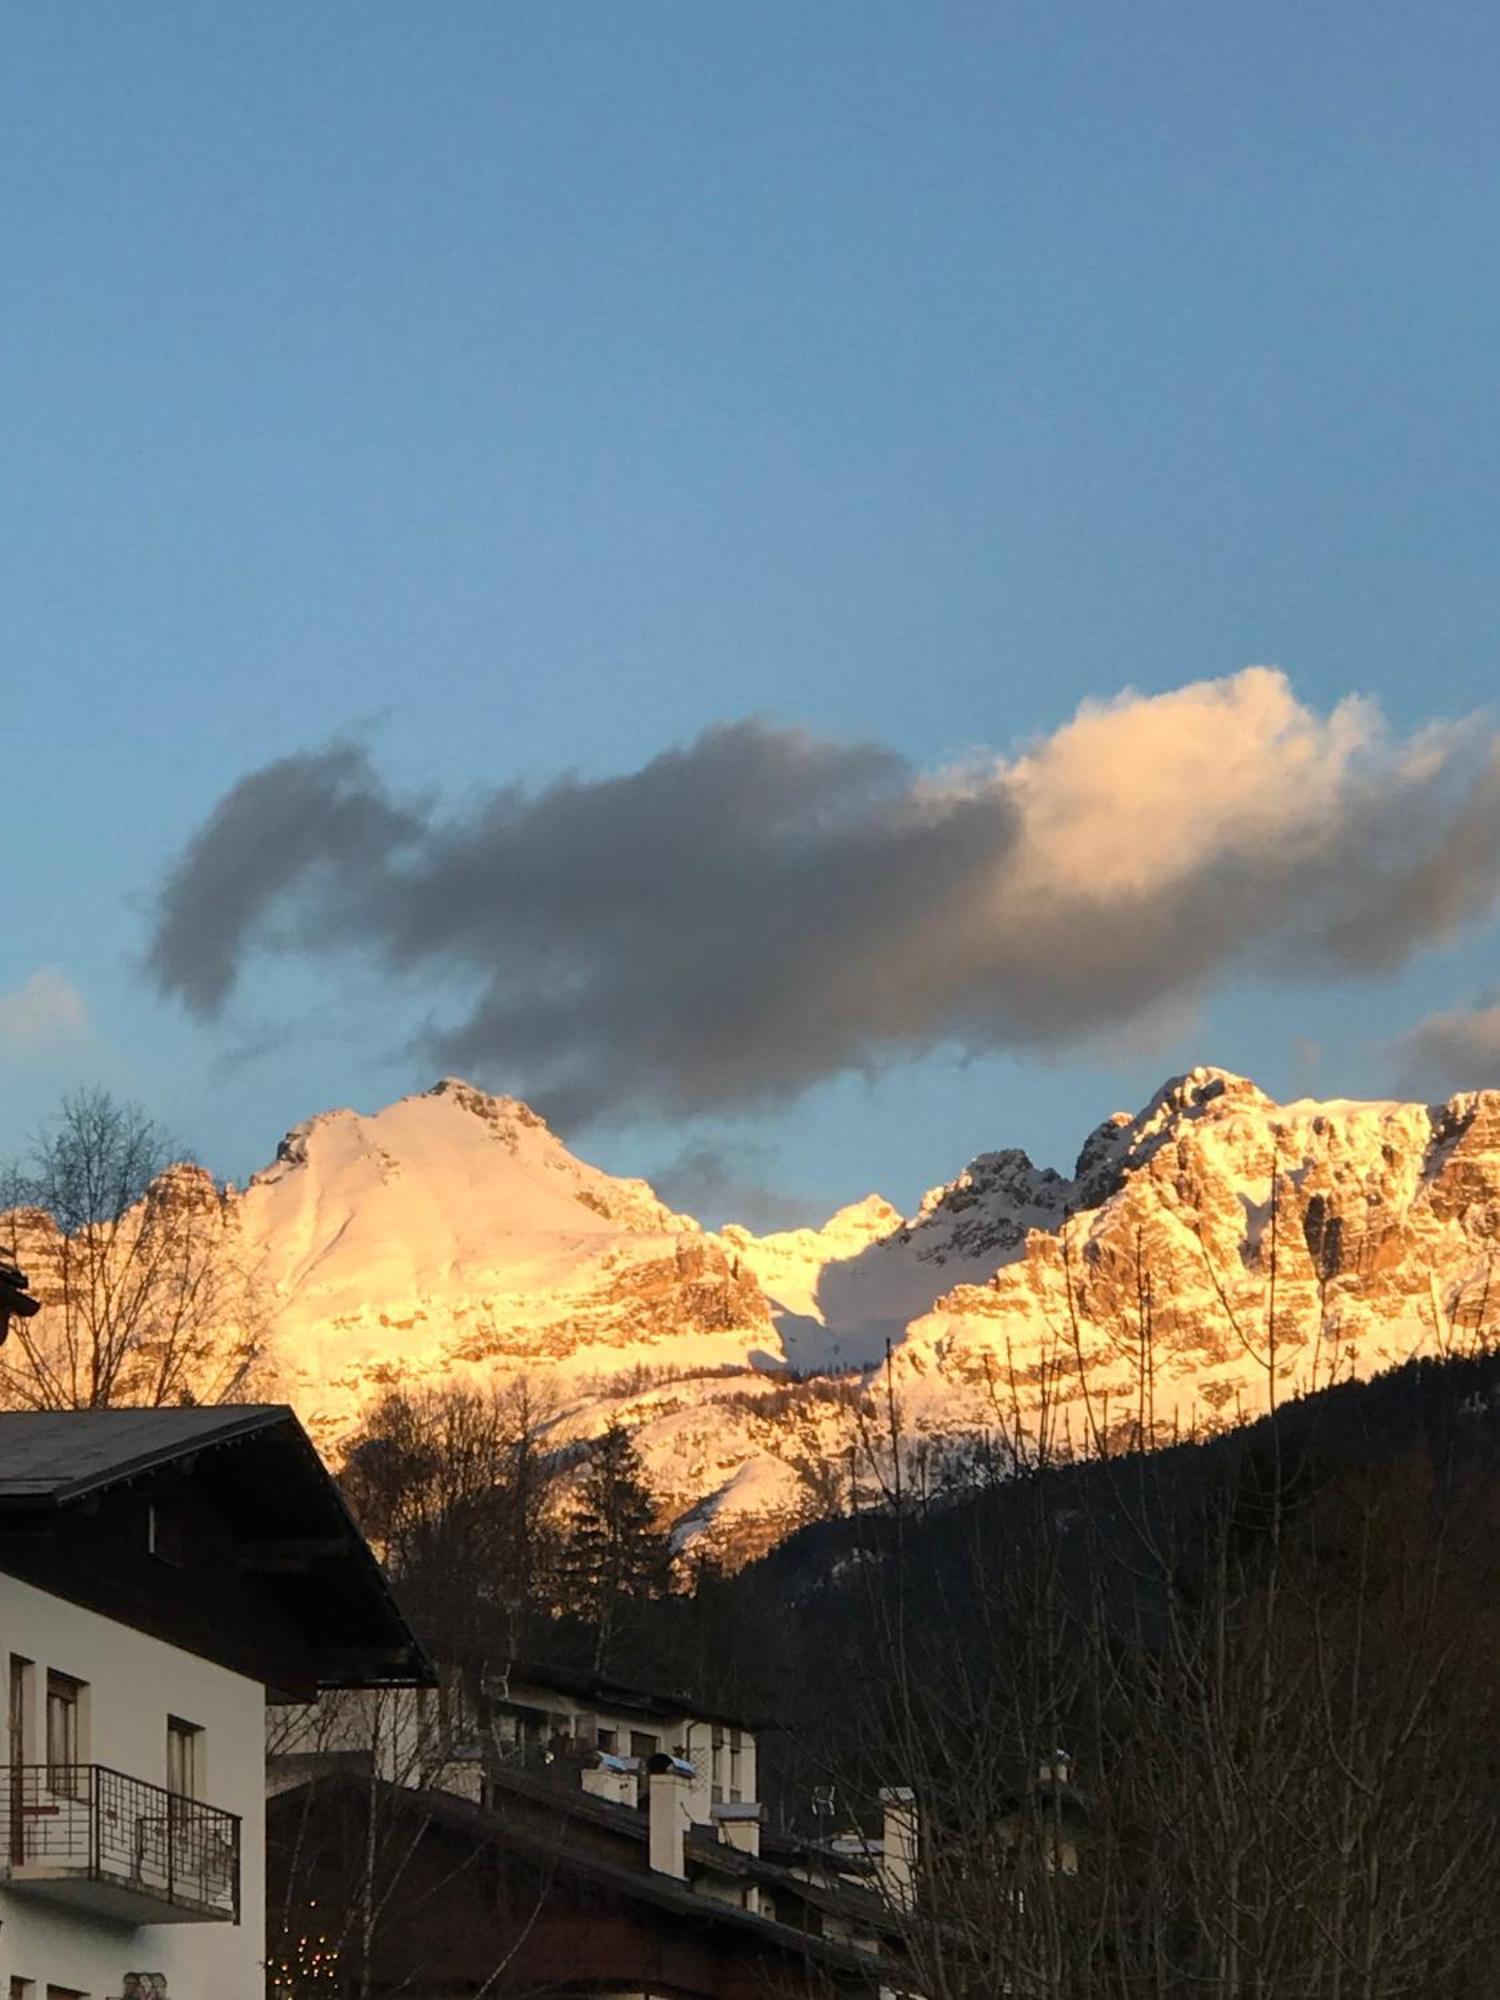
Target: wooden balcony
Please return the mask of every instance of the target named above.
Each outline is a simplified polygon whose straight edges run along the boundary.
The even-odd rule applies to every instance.
[[[240,1822],[237,1816],[101,1765],[54,1766],[28,1765],[0,1767],[0,1883],[11,1889],[131,1925],[240,1920]]]

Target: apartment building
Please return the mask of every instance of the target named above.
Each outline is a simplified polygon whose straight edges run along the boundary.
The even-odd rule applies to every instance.
[[[266,1703],[313,1703],[324,1689],[423,1686],[433,1678],[336,1487],[289,1409],[267,1406],[0,1414],[0,1667],[6,1698],[6,1762],[0,1773],[0,2000],[262,2000],[265,1990],[264,1744]]]

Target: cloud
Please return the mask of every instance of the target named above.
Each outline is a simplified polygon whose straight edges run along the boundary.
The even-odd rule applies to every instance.
[[[835,1203],[792,1199],[774,1190],[763,1177],[770,1160],[770,1150],[760,1145],[701,1141],[689,1145],[647,1176],[660,1197],[671,1206],[715,1227],[733,1220],[761,1234],[815,1224],[834,1209]]]
[[[0,995],[0,1052],[11,1054],[36,1051],[82,1036],[87,1030],[87,1014],[82,996],[58,968],[49,966],[33,971],[21,985]]]
[[[1395,1042],[1392,1049],[1402,1089],[1413,1097],[1441,1097],[1458,1091],[1500,1087],[1500,1002],[1431,1013]]]
[[[277,941],[276,918],[310,917],[326,900],[341,908],[368,890],[402,843],[419,839],[425,829],[416,809],[403,809],[388,799],[361,750],[336,743],[322,751],[280,759],[242,780],[226,795],[180,859],[160,904],[147,967],[164,989],[174,990],[200,1018],[218,1014],[238,978],[241,962],[259,930],[262,943]],[[295,922],[280,943],[315,948],[316,936],[299,937]]]
[[[234,787],[181,855],[160,896],[149,962],[157,983],[204,1019],[218,1015],[255,953],[364,954],[389,973],[418,980],[453,1010],[422,1037],[432,1058],[523,1091],[564,1122],[611,1114],[725,1112],[787,1098],[836,1072],[878,1069],[933,1048],[1054,1051],[1141,1029],[1236,973],[1334,977],[1391,968],[1493,907],[1500,878],[1500,750],[1492,728],[1476,720],[1395,739],[1374,704],[1352,697],[1323,715],[1300,702],[1280,672],[1257,667],[1160,695],[1086,704],[1066,725],[1017,754],[924,773],[882,745],[834,743],[752,721],[721,726],[623,776],[495,790],[458,813],[395,797],[361,751],[344,744],[267,765]]]

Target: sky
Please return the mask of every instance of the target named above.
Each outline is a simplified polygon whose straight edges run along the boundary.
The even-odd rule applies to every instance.
[[[536,1102],[585,1155],[711,1218],[808,1219],[876,1188],[905,1207],[979,1151],[1014,1144],[1065,1167],[1094,1122],[1200,1061],[1249,1073],[1276,1096],[1435,1095],[1500,1082],[1498,634],[1500,21],[1487,5],[943,4],[359,4],[50,8],[0,0],[0,398],[8,879],[0,963],[0,1153],[17,1153],[67,1089],[94,1082],[144,1104],[211,1167],[242,1178],[319,1108],[374,1108],[453,1069]]]

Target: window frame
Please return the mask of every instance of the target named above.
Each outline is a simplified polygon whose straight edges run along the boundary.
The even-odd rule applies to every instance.
[[[166,1788],[173,1801],[199,1801],[203,1795],[204,1769],[204,1733],[203,1727],[177,1715],[167,1716],[166,1743]],[[187,1781],[181,1787],[174,1781],[180,1776]],[[173,1767],[180,1762],[180,1770]]]
[[[148,1501],[146,1515],[146,1541],[148,1554],[158,1561],[175,1568],[184,1567],[184,1517],[180,1501],[159,1498]]]
[[[45,1682],[44,1743],[48,1790],[58,1797],[81,1797],[81,1771],[88,1761],[86,1697],[89,1683],[49,1666]],[[67,1739],[59,1744],[59,1733]]]

